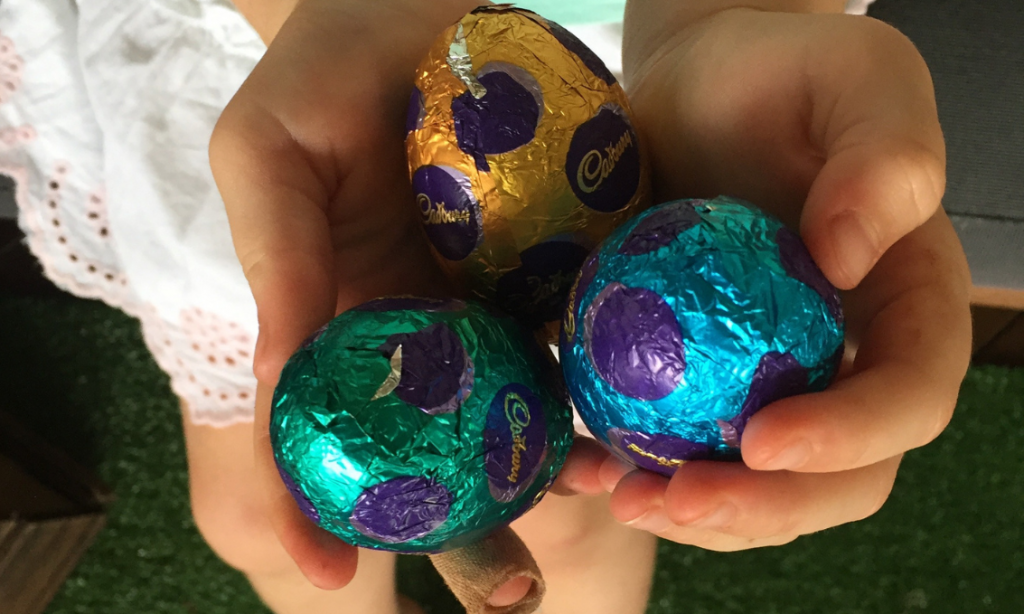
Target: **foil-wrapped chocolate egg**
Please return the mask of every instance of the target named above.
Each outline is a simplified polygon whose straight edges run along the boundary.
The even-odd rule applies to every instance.
[[[533,327],[559,321],[567,292],[587,253],[620,224],[649,204],[649,173],[623,90],[599,58],[569,31],[531,12],[502,5],[477,8],[440,36],[418,69],[407,119],[407,150],[412,183],[428,236],[441,259],[480,297],[492,302]]]
[[[357,546],[403,552],[436,552],[460,547],[479,539],[530,509],[546,492],[565,459],[572,440],[572,420],[565,391],[550,353],[514,320],[471,302],[389,297],[373,301],[341,314],[309,339],[287,362],[274,395],[270,435],[280,474],[304,513],[321,527]]]
[[[844,318],[838,293],[819,270],[798,235],[749,203],[725,197],[708,200],[682,200],[653,207],[620,227],[587,259],[569,295],[560,341],[561,366],[574,404],[593,435],[621,457],[642,468],[669,476],[688,459],[738,459],[740,441],[748,419],[764,406],[782,398],[826,388],[836,372],[843,353]]]

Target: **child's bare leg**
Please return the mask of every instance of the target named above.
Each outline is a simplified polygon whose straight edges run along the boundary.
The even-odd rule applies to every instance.
[[[192,509],[198,528],[213,550],[228,564],[246,574],[258,594],[276,614],[409,614],[420,610],[408,602],[400,606],[394,584],[394,554],[360,550],[358,571],[352,583],[340,591],[323,591],[312,586],[303,576],[277,540],[264,511],[262,495],[257,491],[253,465],[253,433],[251,423],[221,428],[194,425],[185,419],[185,435],[189,466]]]
[[[646,608],[654,566],[656,539],[653,535],[621,525],[609,514],[608,495],[564,497],[548,495],[536,508],[512,525],[536,558],[549,588],[541,610],[542,614],[643,614]]]

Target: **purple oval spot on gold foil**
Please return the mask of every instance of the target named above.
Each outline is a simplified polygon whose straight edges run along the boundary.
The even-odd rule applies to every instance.
[[[378,350],[389,360],[401,345],[401,372],[400,379],[393,392],[402,401],[432,415],[452,412],[458,409],[471,393],[474,380],[473,365],[458,335],[443,323],[436,323],[415,333],[403,333],[390,336]]]
[[[638,139],[623,110],[616,105],[603,105],[594,117],[579,126],[573,135],[566,160],[565,172],[571,188],[579,200],[588,208],[607,213],[621,210],[631,203],[639,188],[641,175],[641,164]]]
[[[624,240],[618,250],[618,254],[633,256],[648,254],[670,244],[682,233],[700,223],[701,218],[689,201],[681,201],[658,208],[647,215],[638,223]]]
[[[618,284],[609,284],[588,307],[585,341],[591,361],[598,374],[617,391],[632,398],[649,401],[664,398],[673,392],[682,380],[686,364],[682,331],[673,311],[659,294],[643,288],[631,288]]]
[[[277,467],[279,474],[287,489],[295,500],[300,510],[304,515],[315,523],[319,525],[321,518],[319,513],[311,502],[298,485],[286,471],[274,460]]]
[[[425,115],[424,99],[420,90],[415,86],[412,92],[407,110],[406,125],[406,135],[422,128]]]
[[[557,321],[565,305],[567,296],[577,273],[589,252],[585,247],[570,241],[546,241],[524,250],[520,255],[521,266],[507,273],[499,279],[496,285],[497,301],[500,306],[529,326],[535,327],[550,321]]]
[[[412,310],[428,312],[446,312],[459,311],[466,308],[465,302],[457,299],[436,299],[416,297],[386,297],[373,300],[353,308],[353,310],[367,312],[405,311]]]
[[[775,239],[779,247],[780,259],[783,267],[787,274],[815,290],[825,303],[829,312],[837,323],[842,325],[844,321],[844,316],[838,291],[824,275],[811,256],[801,238],[794,232],[785,226],[777,231]]]
[[[427,165],[415,170],[412,182],[428,238],[442,256],[453,261],[463,260],[473,252],[483,239],[483,225],[479,202],[473,192],[470,178],[452,167]]]
[[[612,446],[626,458],[638,467],[670,477],[683,464],[688,461],[711,458],[712,450],[709,446],[677,437],[667,435],[642,433],[618,428],[608,429],[607,436]]]
[[[516,383],[510,383],[499,390],[492,400],[488,412],[483,435],[485,455],[485,466],[491,495],[497,501],[508,503],[515,499],[531,485],[541,467],[547,448],[547,430],[543,404],[540,398],[524,385]]]
[[[537,102],[536,94],[540,91],[539,85],[532,92],[528,82],[524,85],[522,75],[500,70],[478,74],[478,80],[486,89],[486,94],[478,99],[468,90],[452,100],[451,107],[459,149],[473,157],[478,169],[484,172],[491,171],[485,155],[507,153],[533,141],[543,106]],[[518,69],[534,83],[535,79],[524,69]]]
[[[794,356],[788,353],[768,352],[762,356],[756,369],[746,398],[739,414],[727,422],[732,428],[732,430],[723,427],[723,440],[734,439],[735,443],[734,447],[738,447],[746,424],[755,412],[766,406],[781,399],[809,392],[809,370],[801,365]]]
[[[556,23],[549,20],[545,20],[553,36],[569,51],[578,57],[593,74],[610,86],[617,82],[615,77],[600,58],[573,33]]]
[[[357,500],[349,520],[354,529],[367,536],[388,544],[408,542],[424,537],[442,525],[448,518],[453,497],[445,486],[422,477],[402,476],[380,483],[364,491]]]

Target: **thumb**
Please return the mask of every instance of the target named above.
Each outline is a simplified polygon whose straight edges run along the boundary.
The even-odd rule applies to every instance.
[[[945,149],[935,105],[934,92],[927,66],[910,41],[897,31],[875,20],[865,20],[868,32],[860,44],[846,47],[848,71],[837,74],[835,57],[809,69],[811,90],[817,98],[810,136],[826,154],[826,160],[810,188],[801,219],[801,233],[817,263],[835,285],[845,290],[856,286],[891,245],[932,217],[940,206],[945,187]]]

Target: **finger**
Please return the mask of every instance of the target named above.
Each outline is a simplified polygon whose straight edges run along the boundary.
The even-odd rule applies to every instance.
[[[254,424],[255,434],[255,461],[258,480],[267,500],[271,524],[283,547],[311,583],[321,589],[332,590],[346,586],[354,577],[357,564],[357,549],[317,526],[303,514],[282,481],[274,460],[269,433],[270,405],[273,389],[263,382],[257,386],[257,406]]]
[[[801,233],[817,263],[832,282],[844,290],[856,286],[886,250],[899,239],[929,219],[939,207],[945,188],[945,149],[935,103],[932,82],[924,60],[906,37],[884,23],[864,19],[859,28],[838,30],[843,39],[827,41],[830,54],[807,49],[805,57],[811,58],[806,72],[812,100],[810,139],[825,155],[826,161],[810,187],[801,219]],[[813,40],[809,44],[827,42]]]
[[[665,492],[664,508],[667,516],[674,524],[748,538],[769,538],[784,535],[803,535],[866,518],[879,510],[891,492],[901,457],[895,457],[864,468],[828,474],[799,473],[786,471],[761,472],[752,470],[740,463],[702,461],[687,463],[674,474]]]
[[[950,420],[969,360],[971,337],[966,263],[948,218],[940,211],[934,218],[893,246],[859,287],[849,294],[850,302],[867,316],[863,331],[853,331],[860,339],[851,375],[832,384],[826,391],[781,400],[757,412],[747,424],[741,443],[743,459],[754,470],[787,469],[804,472],[833,472],[869,466],[930,442],[941,433]],[[851,325],[863,316],[855,312]]]
[[[551,490],[554,494],[566,496],[576,494],[593,495],[605,493],[605,489],[599,477],[599,472],[604,461],[610,456],[609,452],[594,439],[588,437],[576,436],[565,463],[558,475],[556,481]]]
[[[725,552],[790,543],[798,535],[781,535],[757,538],[740,537],[702,528],[676,525],[668,518],[665,506],[665,495],[670,480],[643,470],[636,470],[623,477],[610,498],[609,507],[614,518],[628,526],[653,533],[659,537],[678,543],[692,545],[711,550]]]
[[[210,144],[211,165],[226,206],[236,252],[254,297],[259,317],[259,337],[254,363],[254,372],[261,381],[275,383],[285,361],[306,336],[334,316],[337,290],[333,272],[333,255],[326,209],[328,192],[320,178],[307,161],[307,155],[271,112],[248,103],[244,88],[221,117]]]

